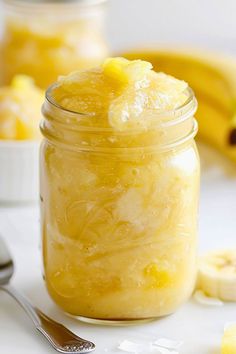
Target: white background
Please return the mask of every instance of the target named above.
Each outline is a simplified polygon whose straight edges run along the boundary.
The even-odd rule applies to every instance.
[[[228,52],[236,52],[236,0],[111,0],[110,5],[108,27],[109,39],[114,49],[128,48],[139,44],[144,45],[152,43],[185,43],[191,45],[203,46],[215,49],[222,49]]]

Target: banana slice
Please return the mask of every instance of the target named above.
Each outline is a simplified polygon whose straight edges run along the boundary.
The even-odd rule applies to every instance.
[[[198,277],[197,288],[202,290],[206,294],[212,297],[221,299],[225,301],[236,301],[236,250],[225,250],[217,251],[209,253],[199,259],[199,268]]]
[[[235,324],[233,325],[227,326],[224,331],[224,334],[222,339],[221,354],[235,354],[236,352],[236,326]]]

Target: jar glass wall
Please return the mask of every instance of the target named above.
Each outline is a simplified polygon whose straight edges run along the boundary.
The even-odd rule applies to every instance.
[[[79,124],[79,115],[62,109],[56,106],[47,99],[43,108],[45,119],[41,126],[44,139],[41,148],[41,202],[43,253],[46,285],[52,298],[67,313],[84,318],[121,321],[149,319],[173,313],[189,297],[195,284],[196,268],[198,199],[199,191],[199,160],[194,138],[197,127],[193,115],[196,109],[196,102],[190,90],[189,101],[181,108],[169,113],[171,119],[153,129],[145,131],[116,132],[96,127],[84,127]]]
[[[104,33],[104,25],[106,5],[104,0],[84,1],[79,0],[75,1],[46,1],[8,0],[4,0],[4,26],[1,47],[1,84],[9,84],[15,74],[25,74],[34,78],[38,86],[45,88],[55,81],[59,75],[65,75],[75,70],[88,68],[100,64],[107,55],[108,49]]]

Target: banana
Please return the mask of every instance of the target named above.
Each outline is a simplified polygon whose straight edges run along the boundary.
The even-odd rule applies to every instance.
[[[198,111],[196,117],[198,121],[200,136],[201,139],[210,144],[218,148],[221,152],[227,156],[232,160],[236,162],[236,147],[235,142],[231,141],[232,139],[236,139],[236,131],[234,127],[233,122],[230,122],[230,119],[226,119],[226,113],[219,106],[218,108],[216,104],[214,105],[205,98],[198,94]]]
[[[143,59],[151,62],[155,70],[163,71],[180,79],[186,80],[193,89],[195,93],[199,104],[199,108],[196,114],[199,125],[199,137],[218,148],[220,151],[236,162],[236,60],[225,56],[216,55],[207,53],[166,50],[161,50],[157,51],[139,51],[121,54],[128,59]]]
[[[217,251],[209,253],[199,259],[199,266],[197,284],[197,288],[203,291],[206,295],[226,301],[236,301],[236,250],[225,250],[221,251]]]
[[[224,334],[222,339],[221,350],[221,354],[235,354],[236,352],[236,324],[232,324],[232,325],[227,326],[224,331]]]

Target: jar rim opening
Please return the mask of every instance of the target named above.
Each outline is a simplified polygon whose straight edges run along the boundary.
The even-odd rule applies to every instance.
[[[180,123],[189,118],[190,115],[194,115],[197,109],[197,101],[194,94],[193,90],[189,87],[187,89],[188,97],[184,103],[174,109],[170,110],[163,111],[153,110],[147,111],[147,113],[153,114],[157,117],[157,121],[155,125],[155,128],[172,126]],[[70,110],[62,106],[57,102],[53,98],[51,94],[53,90],[56,86],[57,82],[48,87],[46,91],[45,98],[45,102],[43,105],[43,114],[47,110],[46,105],[53,109],[57,117],[61,114],[75,120],[75,122],[78,121],[78,117],[81,118],[90,118],[94,117],[95,113],[82,113]],[[115,130],[111,127],[103,127],[95,126],[95,127],[79,125],[78,129],[93,131],[112,131]],[[140,128],[134,129],[128,128],[129,132],[140,131]],[[168,117],[169,119],[164,120],[165,117]],[[61,121],[60,119],[56,118],[55,120]],[[158,120],[158,117],[163,118]]]

